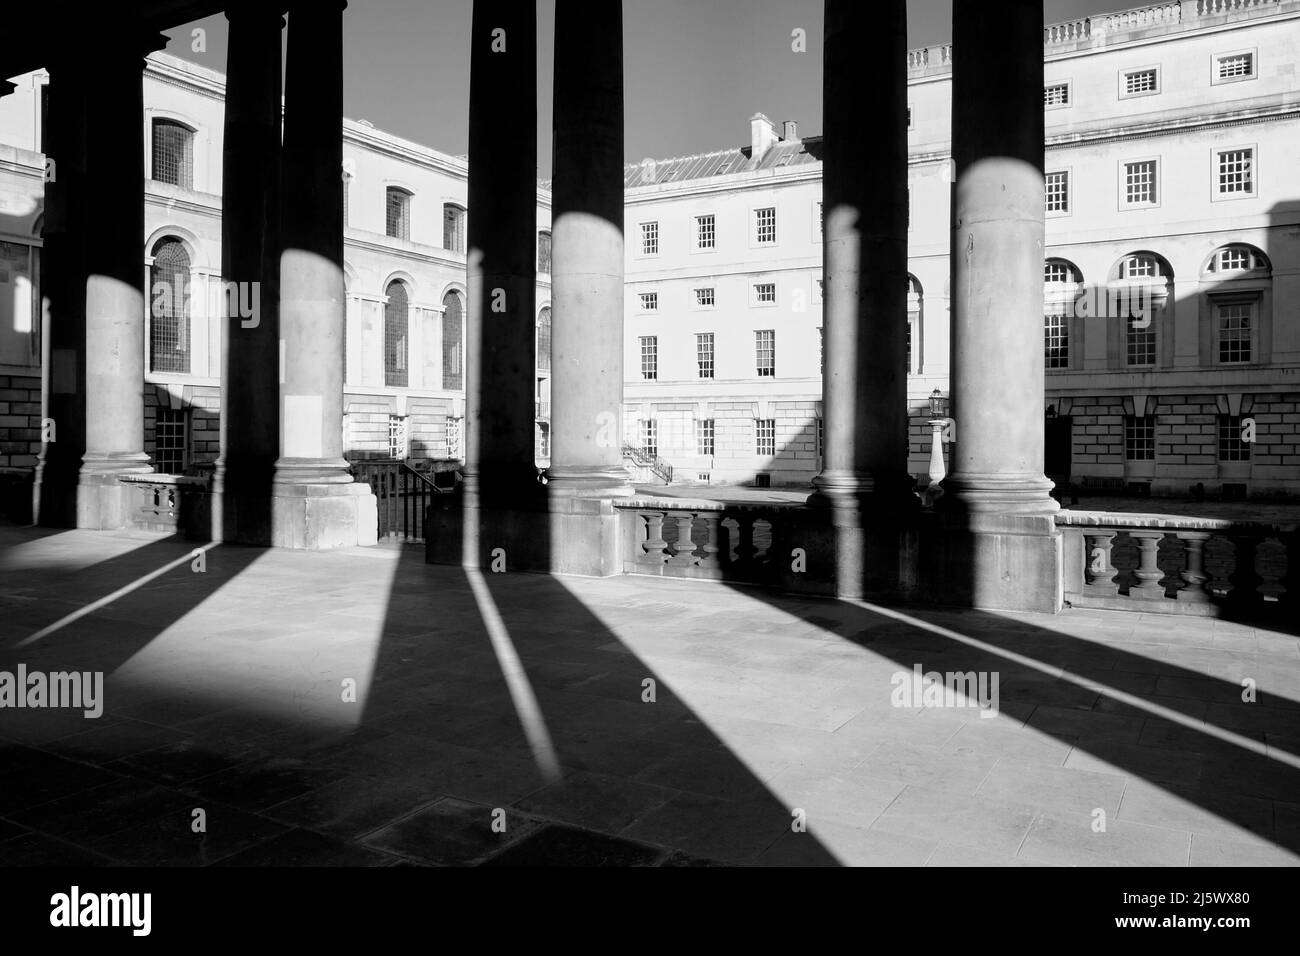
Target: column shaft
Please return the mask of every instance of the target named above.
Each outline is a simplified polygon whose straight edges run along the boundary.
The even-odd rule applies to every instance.
[[[470,79],[468,201],[468,315],[466,333],[466,427],[465,492],[485,497],[484,504],[518,503],[519,496],[538,490],[534,450],[534,407],[536,291],[536,0],[476,0],[473,10]]]
[[[548,471],[550,493],[631,494],[629,476],[622,462],[623,323],[624,241],[623,233],[624,153],[622,0],[606,0],[593,4],[572,0],[557,0],[555,36],[552,300],[551,466]]]
[[[34,515],[38,524],[49,527],[75,527],[77,518],[76,506],[78,477],[86,444],[86,277],[84,260],[86,101],[85,76],[78,56],[70,56],[51,65],[45,137],[47,161],[41,259],[41,294],[46,303],[46,324],[43,330],[42,418],[53,422],[52,441],[44,439],[36,470]]]
[[[824,222],[824,467],[813,483],[818,492],[813,500],[854,501],[869,495],[879,503],[895,503],[907,496],[906,335],[907,205],[906,77],[902,67],[906,52],[906,12],[904,0],[865,4],[852,0],[825,0],[823,204]],[[870,120],[862,112],[862,90],[873,90]]]
[[[1059,507],[1048,495],[1052,483],[1044,477],[1042,278],[1044,248],[1043,165],[1044,154],[1042,0],[1013,0],[994,18],[980,4],[954,4],[953,153],[956,169],[951,245],[952,413],[957,428],[947,486],[950,497],[970,511],[1012,514],[1049,514]]]
[[[222,272],[225,283],[222,364],[221,455],[217,464],[214,489],[222,503],[220,528],[224,539],[269,544],[271,486],[279,450],[279,328],[277,304],[279,281],[279,209],[282,17],[276,12],[246,2],[228,8],[229,32],[223,151]]]
[[[276,465],[276,483],[289,484],[351,483],[342,439],[344,315],[342,185],[342,1],[328,0],[320,4],[301,2],[292,8],[289,21],[282,162],[282,206],[279,321],[283,353],[283,379],[281,383],[281,456]]]
[[[143,447],[143,406],[145,279],[142,245],[144,228],[143,69],[140,46],[135,37],[124,35],[115,39],[103,38],[94,46],[93,81],[87,86],[86,131],[86,412],[87,446],[79,479],[78,527],[121,528],[128,520],[125,491],[117,480],[119,475],[152,471]]]

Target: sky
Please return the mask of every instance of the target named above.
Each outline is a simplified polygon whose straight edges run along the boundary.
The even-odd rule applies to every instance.
[[[796,120],[801,136],[821,133],[822,0],[624,0],[626,159],[665,158],[749,144],[749,117],[760,111],[778,123]],[[454,155],[467,152],[469,49],[467,44],[473,0],[352,0],[344,14],[344,110],[347,118],[370,121],[375,127]],[[550,96],[553,62],[554,0],[538,0],[538,176],[550,177]],[[224,17],[214,17],[170,31],[169,52],[224,73],[226,67]],[[951,40],[951,0],[912,0],[908,4],[908,47],[926,46]],[[1131,4],[1101,0],[1044,0],[1045,23],[1125,8]],[[793,30],[806,30],[807,52],[791,51]],[[205,50],[196,52],[192,29],[205,29]]]

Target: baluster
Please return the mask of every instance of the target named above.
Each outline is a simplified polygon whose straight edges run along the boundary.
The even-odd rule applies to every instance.
[[[716,569],[720,566],[720,550],[721,518],[717,511],[703,512],[701,517],[705,523],[707,535],[706,539],[700,549],[701,553],[698,563],[701,568]]]
[[[677,532],[677,540],[671,551],[671,556],[667,559],[666,564],[675,567],[693,567],[695,562],[694,556],[695,546],[693,539],[693,532],[694,512],[675,512],[672,517],[676,524]]]
[[[1139,545],[1139,566],[1134,573],[1139,583],[1129,588],[1129,596],[1145,599],[1163,599],[1166,591],[1160,582],[1164,576],[1164,572],[1158,567],[1158,548],[1165,532],[1158,531],[1132,530],[1128,533]]]
[[[737,512],[734,516],[738,530],[738,543],[736,547],[736,565],[748,572],[751,568],[756,551],[753,541],[753,514],[746,512]]]
[[[1233,572],[1227,577],[1231,587],[1225,600],[1231,604],[1241,606],[1254,604],[1262,599],[1257,589],[1262,580],[1256,569],[1256,558],[1261,536],[1252,534],[1238,534],[1231,536],[1235,554],[1235,566]]]
[[[662,565],[666,558],[665,551],[667,544],[662,535],[665,514],[661,512],[645,512],[640,514],[646,525],[646,538],[643,543],[645,553],[637,557],[639,561],[655,565]]]
[[[1210,599],[1207,583],[1209,577],[1204,568],[1204,544],[1211,536],[1209,532],[1179,531],[1175,534],[1184,544],[1184,570],[1180,572],[1180,577],[1183,582],[1176,595],[1178,601],[1194,603],[1207,603]]]
[[[1108,531],[1086,530],[1085,579],[1084,591],[1095,594],[1118,595],[1119,591],[1118,585],[1114,580],[1118,572],[1111,562],[1111,553],[1116,531]]]

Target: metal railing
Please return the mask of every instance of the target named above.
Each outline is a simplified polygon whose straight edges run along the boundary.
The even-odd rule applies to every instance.
[[[623,445],[622,454],[624,459],[632,462],[636,465],[648,470],[666,484],[671,484],[673,477],[673,470],[672,466],[658,457],[639,447],[628,445]]]
[[[440,485],[432,478],[414,469],[403,461],[379,459],[362,459],[351,462],[351,471],[356,481],[368,483],[377,500],[378,526],[377,537],[419,542],[424,540],[424,521],[425,513],[435,495],[452,493],[454,489],[455,472],[439,472],[439,476],[447,476],[452,485]]]

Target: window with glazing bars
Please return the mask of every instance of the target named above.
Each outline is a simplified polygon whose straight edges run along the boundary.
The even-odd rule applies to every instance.
[[[1124,164],[1125,172],[1125,200],[1127,204],[1153,204],[1157,201],[1156,186],[1156,160],[1148,160]]]
[[[551,311],[550,307],[544,307],[539,314],[537,322],[536,353],[537,369],[550,369],[552,358],[552,330]]]
[[[1217,152],[1217,190],[1220,195],[1249,194],[1253,192],[1253,149],[1237,149]]]
[[[457,205],[448,203],[443,205],[443,248],[448,251],[464,253],[466,246],[466,235],[465,231],[466,209]]]
[[[1044,316],[1045,338],[1045,367],[1049,369],[1069,368],[1069,350],[1068,321],[1066,315],[1049,313]]]
[[[696,288],[695,293],[698,307],[713,307],[715,304],[715,290],[711,287],[706,288]]]
[[[1058,171],[1045,174],[1045,212],[1069,212],[1069,175],[1068,171]]]
[[[756,338],[756,372],[759,377],[775,377],[775,348],[774,344],[775,330],[760,330],[755,332]]]
[[[657,442],[657,420],[653,419],[647,419],[640,422],[640,430],[641,448],[650,455],[657,456],[658,449]]]
[[[179,123],[167,120],[154,119],[152,131],[152,179],[188,189],[193,189],[193,131]]]
[[[696,419],[696,433],[697,455],[710,456],[715,455],[715,419]]]
[[[187,409],[174,409],[167,407],[156,408],[154,450],[155,470],[162,474],[179,475],[184,473],[187,461]]]
[[[405,284],[396,280],[387,287],[384,314],[385,386],[404,387],[408,384],[408,352],[409,300]]]
[[[642,255],[657,255],[659,251],[659,238],[658,221],[641,223],[641,243]]]
[[[1242,439],[1242,415],[1218,415],[1217,419],[1218,443],[1218,460],[1225,462],[1242,462],[1250,460],[1250,444]]]
[[[543,231],[538,233],[538,259],[537,270],[539,273],[549,275],[551,271],[552,247],[552,238],[551,233]]]
[[[1217,304],[1218,360],[1222,363],[1239,363],[1251,361],[1251,325],[1253,304],[1245,302]]]
[[[775,419],[757,419],[755,423],[756,427],[756,454],[770,456],[775,454]]]
[[[702,333],[696,335],[697,343],[697,363],[698,377],[702,379],[714,379],[714,333]]]
[[[697,249],[715,249],[715,215],[709,214],[696,217]]]
[[[643,311],[657,311],[658,307],[658,294],[654,292],[640,294],[641,307]]]
[[[155,372],[177,372],[188,373],[190,369],[190,260],[183,244],[178,240],[164,239],[155,247],[150,279],[150,350],[151,370]]]
[[[453,390],[464,388],[463,365],[463,300],[457,292],[447,294],[443,301],[444,310],[442,318],[443,388]]]
[[[643,380],[657,380],[657,336],[644,336],[640,338],[641,360],[641,372]]]
[[[1129,461],[1148,461],[1155,459],[1155,417],[1150,415],[1140,416],[1125,416],[1124,429],[1125,459]]]
[[[389,457],[396,459],[405,459],[407,455],[407,419],[403,416],[391,414],[388,417],[388,443]]]
[[[1044,106],[1048,107],[1055,106],[1064,106],[1069,104],[1070,100],[1070,90],[1068,82],[1067,83],[1053,84],[1044,86]]]
[[[1218,57],[1218,79],[1229,79],[1252,76],[1254,72],[1254,53],[1247,52]]]
[[[1153,68],[1124,73],[1124,87],[1126,95],[1132,95],[1142,93],[1158,91],[1158,71]]]
[[[1156,358],[1156,341],[1154,325],[1149,323],[1145,328],[1138,325],[1143,319],[1130,317],[1126,322],[1126,364],[1130,366],[1141,366],[1154,365]]]
[[[776,207],[763,207],[755,210],[756,240],[758,244],[770,244],[776,242]]]
[[[387,187],[386,192],[386,236],[409,240],[410,220],[410,194],[404,190],[394,187]]]
[[[759,283],[754,286],[755,294],[755,301],[759,303],[774,303],[776,300],[776,287],[774,283]]]

